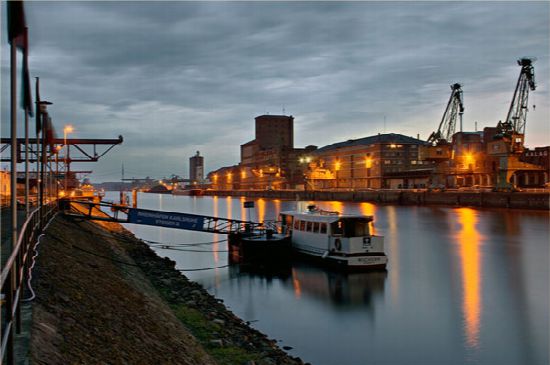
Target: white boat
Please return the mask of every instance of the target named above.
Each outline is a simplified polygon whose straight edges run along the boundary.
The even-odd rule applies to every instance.
[[[281,212],[280,217],[283,227],[283,231],[289,233],[293,250],[305,255],[321,260],[327,264],[334,265],[348,269],[385,269],[388,259],[384,252],[384,244],[383,237],[372,234],[370,228],[374,217],[359,215],[345,215],[335,212],[320,210],[313,206],[308,206],[308,210],[304,212],[292,211]]]

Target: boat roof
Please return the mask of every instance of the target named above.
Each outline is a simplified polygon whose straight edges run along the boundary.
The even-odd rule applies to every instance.
[[[338,212],[327,211],[321,210],[316,210],[312,211],[284,211],[279,214],[289,215],[302,220],[316,222],[323,222],[332,223],[342,219],[352,219],[372,221],[374,216],[369,216],[357,214],[341,214]]]

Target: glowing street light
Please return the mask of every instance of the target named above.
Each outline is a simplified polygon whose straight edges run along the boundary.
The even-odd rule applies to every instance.
[[[341,167],[341,162],[338,160],[336,160],[334,166],[336,174],[336,187],[338,190],[339,186],[339,179],[338,172],[340,171]]]
[[[365,160],[365,167],[368,169],[372,167],[372,159],[370,157],[366,157]]]
[[[66,142],[67,134],[74,132],[74,129],[72,125],[66,125],[64,128],[64,143],[66,146]]]
[[[56,145],[54,151],[55,155],[56,173],[55,179],[56,191],[56,196],[58,200],[59,198],[59,180],[58,182],[59,176],[59,166],[58,161],[59,153],[62,149],[64,147],[60,145]]]

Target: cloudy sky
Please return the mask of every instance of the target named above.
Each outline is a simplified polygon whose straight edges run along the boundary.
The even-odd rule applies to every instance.
[[[42,97],[53,102],[50,112],[58,131],[70,123],[75,127],[74,138],[114,138],[123,134],[124,143],[105,156],[100,163],[74,166],[79,169],[93,169],[92,181],[120,180],[120,166],[124,163],[127,177],[188,175],[188,158],[198,150],[205,156],[206,171],[239,162],[239,145],[254,139],[254,117],[263,114],[286,114],[295,116],[295,146],[323,145],[385,132],[390,132],[426,138],[438,125],[450,94],[450,84],[458,82],[463,85],[465,105],[464,129],[474,131],[476,121],[479,129],[490,126],[505,118],[519,72],[516,60],[521,57],[536,57],[535,70],[538,88],[532,93],[526,133],[526,144],[531,147],[550,144],[549,53],[549,2],[203,2],[39,2],[25,3],[30,37],[30,68],[32,77],[40,76]],[[2,136],[8,136],[9,51],[4,23],[6,12],[2,1],[2,95]]]

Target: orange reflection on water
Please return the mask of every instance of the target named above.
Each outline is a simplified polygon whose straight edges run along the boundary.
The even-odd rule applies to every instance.
[[[364,203],[360,203],[359,208],[362,215],[371,216],[375,217],[376,207],[374,204],[363,202]],[[374,235],[376,234],[375,228],[373,222],[369,222],[369,229],[371,234]]]
[[[218,250],[219,252],[219,246],[218,241],[220,236],[217,233],[213,235],[213,242],[215,242],[212,247],[213,252],[213,256],[215,263],[219,263],[219,255]],[[218,218],[219,214],[219,200],[218,196],[213,196],[213,216]]]
[[[258,222],[262,222],[265,220],[266,208],[266,203],[264,199],[261,198],[257,200],[257,206],[258,218]]]
[[[391,293],[393,303],[398,303],[399,285],[400,284],[399,277],[399,260],[399,232],[397,226],[397,215],[395,206],[388,206],[386,207],[388,223],[388,232],[384,238],[384,243],[389,245],[389,252],[391,256],[391,263],[393,270],[389,270]]]
[[[226,199],[227,209],[226,218],[231,219],[232,219],[232,209],[233,201],[232,197],[228,196]]]
[[[344,205],[342,202],[338,201],[331,201],[329,202],[328,203],[330,208],[328,209],[331,211],[335,211],[340,213],[344,213]]]
[[[246,200],[246,198],[244,197],[240,197],[240,206],[241,210],[240,213],[241,220],[245,221],[247,220],[247,216],[246,212],[247,208],[244,208],[244,203]]]
[[[281,209],[281,200],[277,199],[276,199],[273,200],[275,213],[277,214],[277,216],[273,219],[278,220],[278,215],[280,213]]]
[[[462,266],[463,306],[463,311],[466,340],[468,346],[475,348],[479,348],[479,337],[481,310],[481,287],[480,246],[482,237],[476,228],[477,220],[477,215],[475,210],[468,208],[461,208],[456,210],[458,220],[461,225],[461,229],[458,233],[458,239],[460,246],[460,254]]]
[[[294,268],[292,268],[292,280],[294,291],[295,296],[297,299],[301,298],[301,292],[302,294],[301,286],[300,282],[297,276],[296,272]]]

